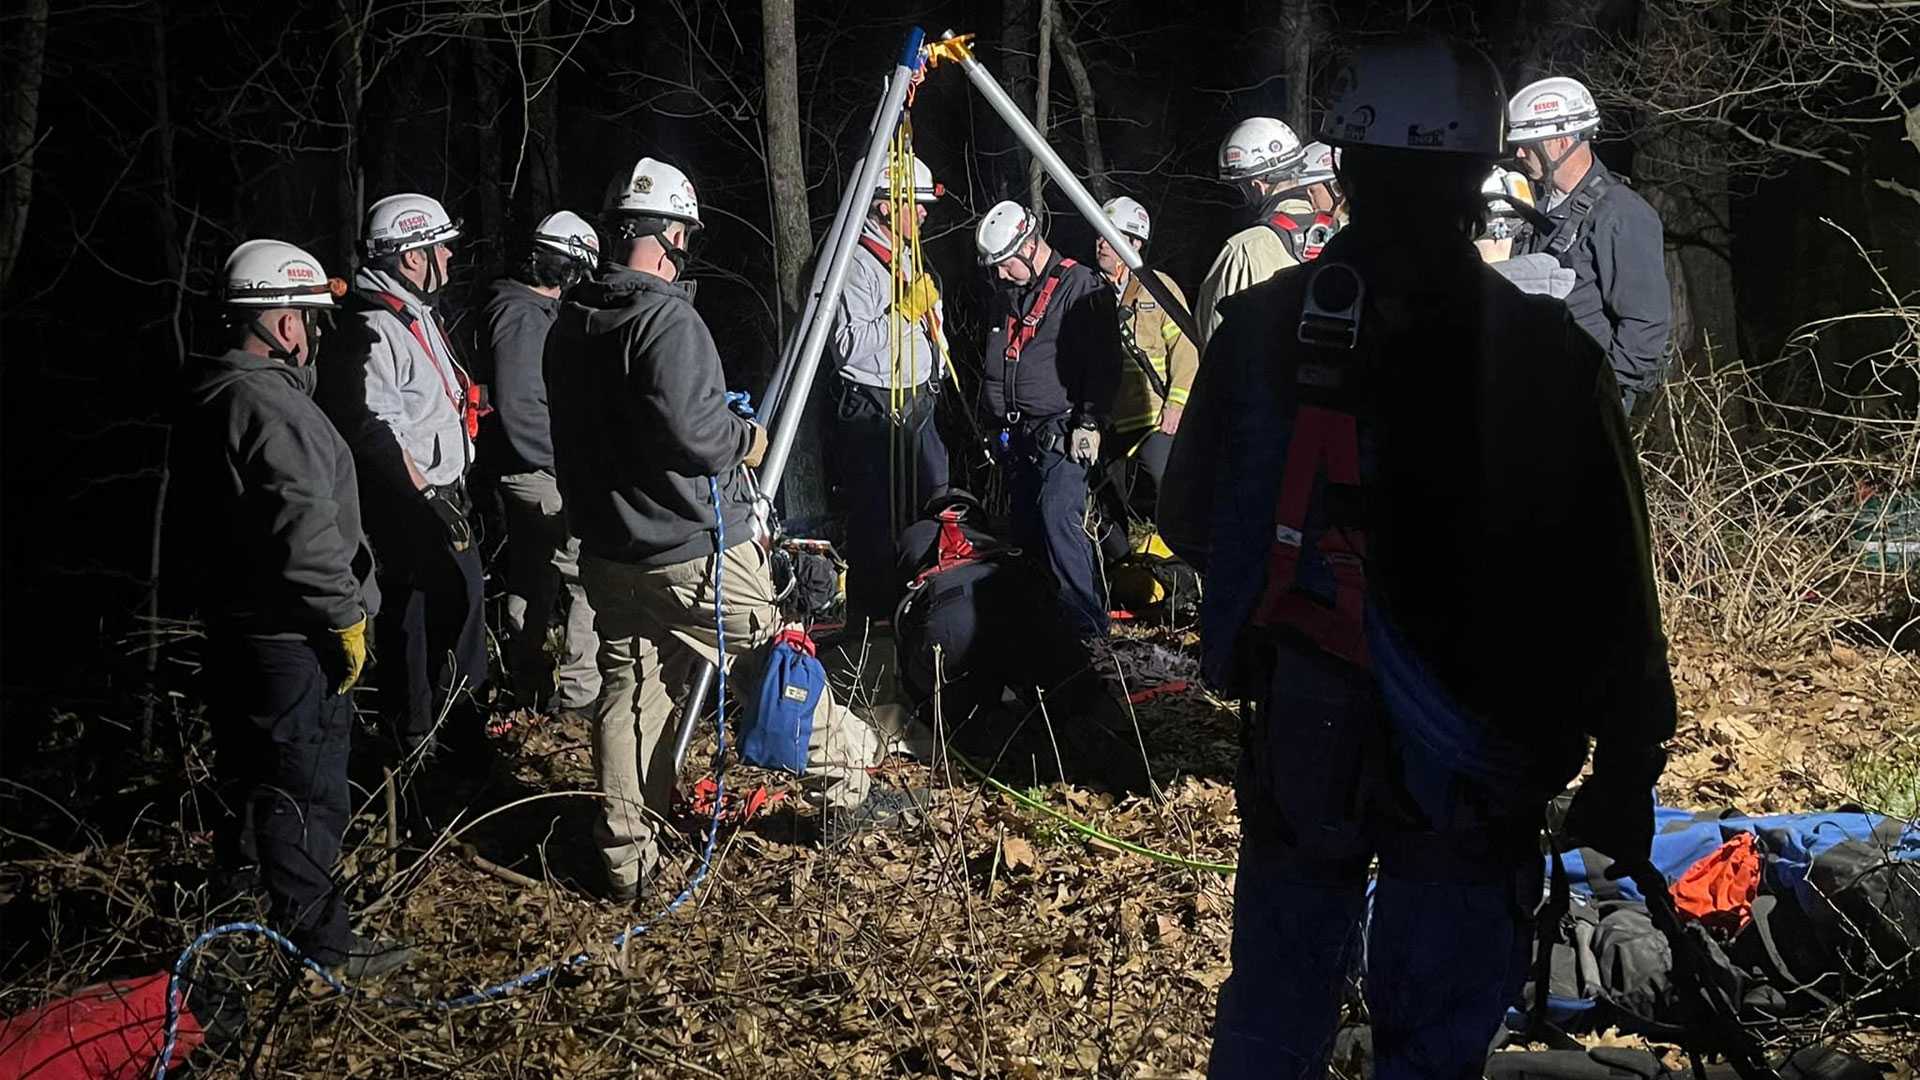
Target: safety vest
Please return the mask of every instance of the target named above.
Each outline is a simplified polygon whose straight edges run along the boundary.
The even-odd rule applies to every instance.
[[[453,377],[450,381],[436,351],[430,345],[420,320],[408,310],[403,299],[391,293],[379,290],[367,291],[356,290],[356,294],[371,304],[376,303],[395,317],[407,328],[429,360],[449,401],[461,418],[466,437],[471,440],[477,437],[481,418],[495,411],[487,402],[485,388],[472,380],[456,361],[451,362]]]
[[[1297,261],[1305,262],[1317,259],[1327,242],[1340,227],[1332,214],[1317,211],[1311,215],[1297,216],[1277,210],[1263,223],[1279,236]]]
[[[1254,626],[1297,633],[1325,652],[1361,667],[1370,667],[1365,621],[1367,533],[1363,500],[1357,407],[1361,397],[1362,357],[1357,349],[1360,294],[1358,290],[1346,321],[1313,310],[1303,314],[1298,337],[1311,351],[1294,370],[1295,392],[1291,431],[1276,500],[1265,590],[1253,616]],[[1305,586],[1302,563],[1310,512],[1319,505],[1322,525],[1314,546],[1332,581],[1332,597]],[[1342,262],[1318,268],[1305,285],[1310,298],[1321,275],[1337,269],[1353,275],[1357,287],[1359,276]]]

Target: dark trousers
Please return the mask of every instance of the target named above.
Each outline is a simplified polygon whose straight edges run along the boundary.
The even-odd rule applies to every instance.
[[[349,817],[348,757],[353,719],[351,700],[334,692],[341,674],[325,669],[314,646],[307,641],[218,632],[211,636],[206,676],[210,689],[209,714],[216,745],[215,774],[229,817],[219,830],[223,860],[231,865],[257,864],[276,924],[297,944],[325,964],[343,960],[350,938],[343,896],[331,876]]]
[[[935,424],[938,383],[923,385],[907,399],[906,413],[897,424],[891,415],[889,390],[857,384],[843,378],[835,380],[836,417],[832,438],[837,477],[835,500],[847,523],[844,554],[848,562],[848,614],[889,620],[901,593],[896,568],[896,539],[902,526],[916,518],[924,501],[949,487],[949,456]]]
[[[468,696],[482,688],[488,679],[488,657],[483,610],[483,572],[477,546],[455,553],[449,544],[445,528],[419,498],[364,503],[368,527],[378,558],[382,609],[375,622],[376,676],[382,713],[392,733],[404,739],[419,739],[429,734],[456,688]],[[457,709],[449,715],[449,724],[474,725],[476,730],[446,732],[461,737],[479,735],[477,710]]]
[[[1093,545],[1086,528],[1089,468],[1066,458],[1064,417],[1018,424],[1011,430],[1006,463],[1013,543],[1030,552],[1042,555],[1058,586],[1058,598],[1075,632],[1082,638],[1105,637],[1109,619],[1096,576]]]
[[[1208,1075],[1214,1080],[1324,1076],[1344,993],[1363,956],[1377,1078],[1478,1077],[1491,1039],[1524,982],[1544,872],[1537,842],[1545,801],[1490,789],[1449,767],[1397,728],[1370,674],[1317,652],[1282,649],[1250,723],[1237,788],[1243,826],[1231,949],[1232,973],[1221,990]],[[1377,856],[1378,873],[1369,905],[1368,875]]]
[[[1104,519],[1100,542],[1100,556],[1110,566],[1130,553],[1129,525],[1133,520],[1151,521],[1155,519],[1157,499],[1172,445],[1172,437],[1155,429],[1144,433],[1138,431],[1115,434],[1113,453],[1102,466],[1104,472],[1098,485],[1098,504]]]

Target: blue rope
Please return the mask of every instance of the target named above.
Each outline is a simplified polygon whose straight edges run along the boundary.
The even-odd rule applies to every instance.
[[[283,935],[257,922],[232,922],[203,931],[176,959],[169,977],[164,1041],[155,1070],[155,1080],[165,1080],[177,1045],[181,1000],[180,985],[193,958],[211,941],[226,936],[253,935],[267,938],[290,958],[315,973],[337,993],[387,1006],[445,1012],[481,1005],[540,982],[558,972],[588,963],[590,953],[582,951],[558,963],[545,965],[483,989],[450,998],[424,999],[387,995],[370,995],[348,985]],[[620,948],[684,906],[708,876],[716,847],[725,789],[726,735],[724,709],[727,677],[723,579],[725,529],[717,477],[708,477],[715,520],[714,604],[716,639],[716,786],[708,833],[699,863],[687,886],[653,918],[631,926],[612,939],[611,946]]]

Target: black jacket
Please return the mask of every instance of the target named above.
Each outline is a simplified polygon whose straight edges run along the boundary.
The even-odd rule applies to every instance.
[[[475,380],[487,386],[493,412],[482,421],[477,459],[490,475],[507,475],[553,468],[553,452],[543,362],[545,341],[560,306],[559,298],[550,298],[509,277],[491,282],[479,311],[468,317],[471,332],[469,356]]]
[[[1572,245],[1557,256],[1562,265],[1575,271],[1576,283],[1565,301],[1576,322],[1605,350],[1616,381],[1622,389],[1644,392],[1659,382],[1671,321],[1671,296],[1665,270],[1664,235],[1661,220],[1643,198],[1596,160],[1575,190],[1545,214],[1559,230],[1583,197],[1597,187],[1604,189],[1578,226]],[[1515,242],[1515,255],[1548,251],[1556,235],[1531,228]]]
[[[1077,412],[1104,421],[1110,411],[1119,380],[1122,357],[1114,290],[1095,269],[1079,263],[1063,268],[1057,251],[1033,281],[1017,289],[996,289],[983,360],[982,398],[984,410],[992,425],[1004,424],[1010,412],[1018,412],[1024,421]],[[1007,359],[1010,319],[1017,335],[1021,320],[1029,316],[1050,273],[1061,277],[1042,318],[1015,363]]]
[[[378,609],[371,554],[362,531],[355,466],[347,445],[312,399],[302,371],[268,358],[235,349],[217,357],[195,357],[190,365],[172,440],[172,484],[168,512],[179,543],[194,544],[200,612],[209,623],[257,633],[305,635],[349,626]]]
[[[685,561],[713,552],[715,520],[708,477],[718,477],[728,547],[751,539],[751,498],[738,468],[752,447],[752,425],[727,409],[722,364],[709,331],[682,286],[627,268],[613,268],[571,290],[547,339],[545,369],[552,422],[555,469],[571,529],[587,554],[655,567]]]
[[[1655,745],[1674,732],[1675,704],[1651,560],[1641,479],[1614,383],[1600,351],[1554,299],[1524,295],[1482,263],[1465,238],[1422,253],[1407,238],[1357,221],[1332,239],[1317,262],[1286,270],[1222,304],[1224,321],[1209,341],[1161,489],[1156,521],[1173,551],[1206,574],[1201,636],[1211,678],[1230,677],[1239,644],[1267,584],[1278,479],[1286,467],[1301,364],[1329,362],[1296,336],[1307,285],[1316,270],[1345,261],[1366,281],[1357,409],[1368,591],[1457,700],[1520,740],[1558,749],[1586,734],[1623,745]],[[1325,498],[1307,518],[1303,549],[1313,553],[1328,526]]]

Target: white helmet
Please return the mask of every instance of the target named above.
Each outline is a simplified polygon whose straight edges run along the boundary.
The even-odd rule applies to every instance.
[[[1531,206],[1534,202],[1530,183],[1524,175],[1496,165],[1483,183],[1481,190],[1495,216],[1512,217],[1520,216],[1514,204],[1521,203]]]
[[[1569,77],[1550,77],[1531,83],[1515,94],[1507,105],[1508,137],[1510,142],[1527,143],[1562,136],[1575,136],[1592,130],[1600,124],[1599,108],[1592,94],[1581,82]]]
[[[368,210],[363,236],[364,251],[369,258],[380,258],[419,248],[447,242],[460,236],[460,223],[452,219],[439,201],[423,194],[407,193],[388,196],[374,203]]]
[[[1011,259],[1027,241],[1038,233],[1038,218],[1014,201],[1004,200],[995,205],[984,215],[976,229],[976,243],[979,265],[994,266]]]
[[[695,230],[701,227],[698,201],[694,186],[684,172],[671,164],[649,157],[642,157],[626,175],[616,177],[609,188],[603,206],[604,212],[653,216],[684,222]]]
[[[1337,180],[1338,150],[1324,142],[1317,141],[1306,144],[1302,170],[1296,181],[1300,186],[1331,183]]]
[[[1277,119],[1266,117],[1252,117],[1238,123],[1220,145],[1218,153],[1219,178],[1224,181],[1242,181],[1265,177],[1295,169],[1304,158],[1304,148],[1298,136],[1289,125]]]
[[[269,239],[253,239],[238,245],[226,261],[223,271],[222,299],[230,306],[272,308],[334,306],[332,283],[317,259],[301,248],[285,242]]]
[[[913,201],[922,204],[933,204],[944,192],[944,188],[934,180],[931,170],[921,158],[913,157]],[[897,157],[890,152],[876,180],[874,195],[875,199],[889,197],[892,190],[893,172]],[[857,178],[865,164],[864,155],[853,164],[853,175]]]
[[[1121,233],[1139,240],[1144,244],[1150,239],[1151,221],[1149,213],[1141,203],[1128,196],[1119,196],[1108,201],[1102,208],[1105,215]]]
[[[571,211],[558,211],[542,219],[536,227],[532,239],[535,243],[591,266],[598,266],[600,246],[598,234],[586,220]]]
[[[1491,60],[1475,48],[1432,35],[1406,35],[1361,46],[1333,81],[1323,140],[1334,146],[1357,146],[1467,154],[1491,160],[1504,156],[1505,93],[1501,79]]]

